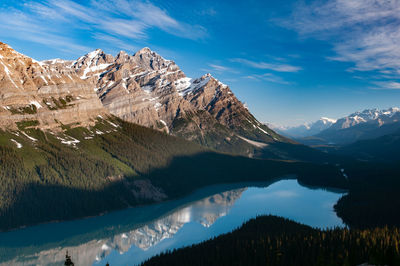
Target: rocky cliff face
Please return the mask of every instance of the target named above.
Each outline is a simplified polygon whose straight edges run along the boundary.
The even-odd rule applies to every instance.
[[[2,42],[0,53],[0,107],[0,127],[14,127],[22,121],[34,121],[33,125],[45,129],[54,129],[62,124],[79,125],[87,125],[98,115],[109,113],[127,121],[163,131],[222,151],[239,153],[251,156],[259,149],[276,142],[286,142],[287,140],[257,121],[244,105],[237,99],[229,87],[208,74],[196,79],[189,78],[173,61],[167,60],[148,48],[143,48],[131,56],[122,51],[116,56],[109,55],[98,49],[83,56],[74,61],[56,59],[37,62],[28,57],[18,53]]]
[[[259,123],[235,96],[227,85],[223,84],[209,74],[196,79],[188,78],[183,72],[173,61],[165,59],[148,48],[143,48],[132,56],[122,51],[115,57],[105,54],[100,49],[86,55],[71,64],[80,77],[93,85],[104,106],[113,114],[127,121],[164,131],[168,133],[186,138],[214,148],[226,149],[239,144],[254,148],[254,141],[268,143],[285,140],[266,126]],[[246,152],[251,153],[252,148],[247,148]]]
[[[108,113],[99,100],[91,85],[81,79],[76,73],[74,69],[69,66],[67,62],[60,60],[47,61],[41,63],[17,52],[6,44],[0,42],[0,128],[16,128],[17,123],[22,123],[29,122],[31,126],[39,126],[43,129],[52,129],[59,128],[61,124],[78,125],[86,125],[91,124],[95,116]]]

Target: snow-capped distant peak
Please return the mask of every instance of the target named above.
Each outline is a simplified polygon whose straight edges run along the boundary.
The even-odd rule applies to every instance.
[[[278,132],[282,132],[281,133],[290,137],[305,137],[315,135],[326,129],[327,129],[336,123],[336,119],[329,118],[325,117],[321,117],[321,118],[314,122],[301,124],[302,125],[287,127],[282,127],[276,128]]]
[[[324,117],[322,117],[319,119],[325,123],[333,123],[331,124],[336,123],[337,119],[335,119]]]
[[[145,47],[136,52],[136,54],[149,54],[154,52],[148,47]]]
[[[56,58],[54,59],[44,60],[39,62],[39,63],[44,64],[62,64],[68,62],[67,60],[59,59],[60,58]]]
[[[101,53],[102,53],[102,50],[101,49],[97,49],[87,54],[87,57],[91,59],[95,58],[95,57]]]

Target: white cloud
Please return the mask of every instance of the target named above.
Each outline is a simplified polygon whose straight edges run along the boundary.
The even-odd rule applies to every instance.
[[[209,64],[210,67],[217,71],[227,71],[231,69],[229,68],[224,66],[213,64]]]
[[[243,64],[249,66],[253,68],[262,69],[267,69],[272,70],[278,72],[297,72],[301,70],[302,70],[302,68],[297,66],[294,66],[286,64],[277,63],[257,62],[242,58],[234,58],[230,61]]]
[[[91,36],[98,40],[111,41],[123,38],[133,40],[143,40],[148,38],[148,29],[157,28],[174,36],[195,40],[204,39],[207,35],[206,29],[199,25],[191,25],[170,16],[167,11],[154,5],[148,1],[142,0],[127,1],[123,0],[92,0],[85,5],[69,0],[48,0],[36,1],[28,0],[19,4],[18,9],[8,8],[0,9],[0,35],[26,40],[43,44],[59,50],[85,49],[88,47],[78,44],[82,41],[69,36],[77,36],[80,30],[85,30]],[[116,43],[122,48],[129,46],[122,40]]]
[[[372,89],[381,90],[383,89],[388,90],[400,90],[400,82],[392,81],[377,81],[373,83],[377,85],[380,86]]]
[[[205,69],[206,72],[213,72],[211,71],[220,72],[226,72],[235,73],[239,73],[238,71],[230,67],[227,67],[222,65],[216,64],[211,64],[211,63],[207,65],[211,68],[212,71],[209,70],[211,69]]]
[[[336,55],[327,59],[354,63],[353,67],[348,70],[353,71],[398,71],[400,68],[400,1],[396,0],[388,0],[384,1],[376,0],[340,0],[326,1],[317,0],[308,5],[303,2],[296,5],[290,20],[280,20],[279,23],[288,28],[296,30],[302,37],[310,37],[331,42]]]
[[[3,37],[12,37],[41,44],[46,45],[67,53],[78,52],[87,52],[90,48],[75,42],[73,39],[60,35],[55,28],[51,27],[51,25],[38,23],[37,19],[16,10],[9,10],[6,12],[0,10],[0,31]]]
[[[258,75],[260,74],[254,74],[246,76],[243,78],[250,79],[257,81],[262,81],[262,80],[280,84],[288,85],[291,84],[291,83],[278,76],[271,73],[266,73],[264,74]]]

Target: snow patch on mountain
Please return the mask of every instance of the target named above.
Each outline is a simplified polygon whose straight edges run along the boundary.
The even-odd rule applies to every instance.
[[[42,108],[42,107],[38,101],[34,100],[29,102],[31,103],[29,104],[36,106],[37,109]]]
[[[259,148],[263,148],[268,146],[268,144],[256,141],[250,140],[241,136],[238,135],[239,138],[245,141],[254,146]]]
[[[12,142],[16,144],[17,148],[19,149],[23,147],[22,144],[21,144],[15,140],[13,139],[11,139]]]

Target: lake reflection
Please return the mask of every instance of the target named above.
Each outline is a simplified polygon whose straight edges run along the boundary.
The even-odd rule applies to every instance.
[[[43,245],[42,249],[30,253],[23,241],[15,243],[17,249],[20,244],[24,254],[20,254],[4,263],[4,265],[63,265],[66,249],[71,254],[75,265],[105,265],[107,261],[112,265],[133,265],[141,262],[163,251],[197,243],[233,230],[249,219],[262,214],[272,214],[285,217],[315,227],[322,227],[343,226],[342,221],[338,218],[333,210],[333,206],[343,194],[320,190],[310,189],[299,185],[296,180],[282,180],[266,187],[243,187],[219,193],[185,205],[184,200],[178,200],[182,207],[175,206],[170,213],[164,214],[155,219],[151,219],[152,215],[144,212],[155,212],[160,208],[156,206],[129,209],[122,212],[111,213],[104,216],[76,221],[38,226],[37,230],[33,227],[29,229],[0,234],[0,243],[3,236],[9,240],[24,237],[37,238],[37,245]],[[39,231],[48,232],[49,227],[56,227],[55,231],[64,230],[69,231],[73,227],[85,227],[88,223],[94,226],[104,223],[97,231],[85,237],[74,231],[74,236],[66,243],[54,240],[43,243],[35,232]],[[122,217],[131,217],[135,222],[126,227],[132,230],[119,230],[120,224],[126,225],[126,221],[122,221]],[[110,235],[106,237],[96,237],[96,232],[102,232],[110,229]],[[158,204],[163,208],[175,205],[171,202]],[[6,251],[9,247],[1,245],[0,250]],[[220,191],[224,191],[223,186],[219,186]],[[112,224],[103,220],[113,220]]]

